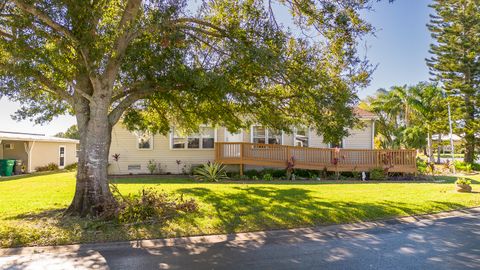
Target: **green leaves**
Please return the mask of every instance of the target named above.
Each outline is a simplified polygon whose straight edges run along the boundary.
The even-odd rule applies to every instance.
[[[183,1],[164,1],[117,0],[85,1],[56,0],[28,1],[14,0],[5,4],[2,12],[10,15],[0,18],[0,51],[0,96],[6,96],[24,104],[17,117],[37,117],[37,121],[47,121],[55,115],[69,112],[80,114],[88,122],[90,110],[109,111],[109,122],[113,126],[126,110],[123,120],[130,129],[145,129],[165,133],[172,125],[181,125],[187,130],[194,130],[202,123],[224,125],[233,131],[255,122],[278,129],[290,130],[295,124],[315,127],[322,134],[327,142],[339,141],[356,122],[352,109],[357,101],[356,88],[369,82],[370,66],[358,57],[355,44],[362,36],[372,31],[372,27],[360,17],[360,12],[370,8],[368,1],[272,1],[269,6],[265,1],[204,1],[199,5]],[[288,29],[277,22],[283,8],[291,12],[292,29]]]

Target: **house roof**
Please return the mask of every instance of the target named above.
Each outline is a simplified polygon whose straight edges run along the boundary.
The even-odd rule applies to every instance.
[[[49,142],[70,143],[74,143],[78,144],[79,140],[63,138],[56,137],[50,136],[46,136],[43,134],[28,133],[14,132],[4,131],[0,131],[0,140],[22,141],[38,141]]]
[[[453,141],[462,141],[462,137],[458,135],[454,134],[452,134],[452,137]],[[441,137],[442,141],[450,141],[450,136],[448,133],[447,135],[443,134]],[[431,139],[435,141],[439,139],[439,134],[433,134]]]
[[[362,109],[358,107],[356,107],[355,109],[354,107],[354,112],[359,118],[368,119],[375,119],[377,118],[375,114],[375,113]]]

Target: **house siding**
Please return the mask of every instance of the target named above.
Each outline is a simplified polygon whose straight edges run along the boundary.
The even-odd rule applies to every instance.
[[[181,173],[184,165],[186,165],[188,170],[193,166],[205,163],[209,161],[214,161],[215,153],[215,149],[170,149],[170,134],[166,136],[157,134],[153,136],[153,149],[149,150],[141,150],[137,149],[137,136],[123,127],[120,123],[114,127],[112,131],[112,141],[110,150],[109,165],[109,174],[140,174],[149,173],[147,165],[150,160],[154,160],[161,173]],[[216,131],[217,141],[219,137],[223,137],[224,129],[219,127]],[[141,169],[133,169],[129,170],[129,165],[139,165]],[[118,162],[114,161],[112,157],[115,154],[119,154]],[[177,160],[180,160],[181,164],[177,166]]]
[[[215,159],[215,149],[170,149],[170,133],[166,136],[157,134],[153,136],[153,149],[149,150],[141,150],[137,149],[137,139],[136,135],[124,128],[121,124],[117,124],[112,131],[112,141],[110,150],[109,165],[109,174],[140,174],[149,173],[147,165],[150,160],[154,160],[161,173],[180,173],[185,165],[188,172],[191,166],[199,165]],[[344,148],[367,149],[372,149],[372,126],[371,121],[366,121],[364,129],[352,129],[350,137],[344,139]],[[310,130],[310,147],[325,148],[329,146],[323,142],[323,137],[317,134],[315,130]],[[221,142],[225,141],[225,128],[220,127],[216,129],[216,141]],[[283,133],[283,145],[293,145],[293,134]],[[251,142],[250,129],[243,129],[243,142]],[[113,160],[112,155],[119,154],[118,162]],[[181,164],[177,166],[177,160],[180,160]]]
[[[373,130],[372,125],[372,121],[363,121],[363,122],[365,126],[364,127],[360,129],[358,128],[350,130],[350,136],[344,139],[343,144],[344,142],[344,148],[353,149],[373,149],[373,143],[372,138],[373,138],[372,134]]]
[[[76,153],[77,147],[75,143],[70,143],[48,142],[40,142],[38,141],[34,143],[30,158],[31,160],[30,162],[31,168],[29,168],[30,171],[34,170],[38,167],[48,165],[46,164],[52,163],[59,164],[59,150],[60,146],[65,146],[65,166],[75,163],[77,160]]]

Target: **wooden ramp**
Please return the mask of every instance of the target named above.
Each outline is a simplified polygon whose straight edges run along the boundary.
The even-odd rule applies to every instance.
[[[367,172],[375,168],[382,168],[388,170],[388,172],[409,173],[416,173],[416,150],[382,150],[360,149],[316,148],[269,144],[262,144],[239,142],[217,142],[215,149],[215,161],[224,164],[249,165],[286,168],[288,160],[294,159],[294,168],[316,170],[341,171],[350,171]]]

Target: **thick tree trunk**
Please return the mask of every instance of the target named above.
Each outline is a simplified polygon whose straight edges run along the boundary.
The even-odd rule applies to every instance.
[[[83,106],[83,112],[80,104],[77,109],[77,120],[79,131],[81,136],[76,187],[74,198],[66,213],[74,215],[87,216],[104,216],[112,213],[116,206],[116,202],[109,188],[107,173],[109,151],[111,140],[111,127],[108,120],[107,106],[93,108],[90,106]]]

